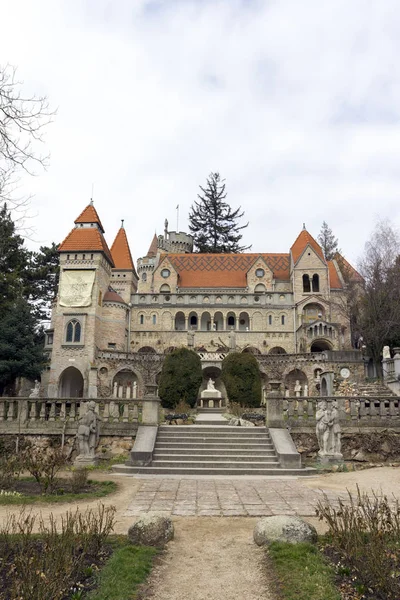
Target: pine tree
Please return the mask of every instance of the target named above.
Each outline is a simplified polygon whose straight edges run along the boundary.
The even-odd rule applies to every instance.
[[[332,231],[329,227],[327,223],[323,221],[320,232],[317,239],[323,251],[326,260],[329,261],[333,259],[336,253],[340,253],[340,249],[338,247],[338,239],[334,235]]]
[[[233,211],[226,201],[225,180],[221,180],[219,173],[211,173],[207,180],[206,188],[199,186],[202,193],[198,195],[199,201],[195,201],[191,208],[189,216],[189,229],[193,236],[195,248],[199,253],[235,253],[242,252],[251,248],[251,246],[240,246],[239,243],[242,237],[240,231],[246,228],[248,223],[239,227],[238,222],[244,215],[240,207]]]
[[[59,262],[58,245],[53,243],[48,247],[44,246],[40,247],[39,252],[34,252],[30,254],[29,267],[27,271],[27,292],[35,314],[38,321],[42,322],[50,319],[51,313],[51,305],[57,295],[59,279]]]
[[[27,250],[23,247],[24,241],[22,237],[15,232],[15,225],[5,203],[0,209],[0,313],[6,305],[22,295],[24,292],[24,285],[29,254]]]

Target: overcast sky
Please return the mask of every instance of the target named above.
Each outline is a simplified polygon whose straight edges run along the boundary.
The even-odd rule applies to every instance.
[[[346,256],[355,263],[378,215],[390,218],[396,227],[400,225],[400,71],[400,6],[398,0],[112,0],[1,0],[0,62],[15,65],[27,91],[47,95],[58,113],[46,136],[46,148],[51,154],[49,169],[33,178],[24,178],[24,189],[33,193],[35,239],[42,244],[61,241],[72,227],[74,220],[90,200],[94,182],[94,202],[111,244],[123,217],[135,260],[146,253],[155,231],[162,234],[164,219],[168,218],[171,231],[176,229],[176,204],[180,206],[179,230],[187,231],[187,215],[199,188],[211,171],[218,171],[225,178],[231,207],[242,206],[249,224],[242,240],[256,252],[287,252],[304,224],[315,238],[324,219],[332,227]]]

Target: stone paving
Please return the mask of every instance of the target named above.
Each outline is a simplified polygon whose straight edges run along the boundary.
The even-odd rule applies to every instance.
[[[216,479],[191,479],[183,478],[169,479],[156,477],[151,479],[136,480],[139,484],[126,511],[123,516],[137,516],[144,512],[153,511],[166,515],[187,516],[266,516],[283,514],[288,515],[315,516],[315,508],[317,501],[323,497],[324,491],[303,486],[300,479]],[[345,497],[345,492],[340,493],[327,490],[326,495],[332,501],[337,500],[338,495]]]

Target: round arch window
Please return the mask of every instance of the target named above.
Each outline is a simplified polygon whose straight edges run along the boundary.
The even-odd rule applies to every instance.
[[[256,276],[259,277],[263,277],[265,273],[264,269],[260,268],[257,268],[255,272]]]
[[[161,276],[164,278],[168,278],[170,275],[170,270],[166,268],[165,268],[161,270]]]

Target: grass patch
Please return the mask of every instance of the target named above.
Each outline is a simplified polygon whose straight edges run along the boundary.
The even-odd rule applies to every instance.
[[[305,543],[294,544],[279,542],[273,542],[268,548],[267,552],[272,562],[277,579],[277,585],[283,599],[288,600],[340,600],[341,596],[334,583],[335,577],[334,569],[327,563],[324,557],[314,545]]]
[[[60,488],[56,494],[46,494],[42,495],[38,493],[33,494],[23,493],[20,495],[0,495],[0,505],[15,505],[39,503],[65,503],[97,498],[101,498],[117,491],[118,487],[117,483],[110,481],[102,481],[88,480],[88,487],[87,491],[75,493],[68,492],[63,493],[61,479],[60,484]],[[25,478],[20,481],[33,482],[33,478]]]
[[[145,581],[151,570],[154,558],[158,550],[148,547],[138,547],[130,545],[126,537],[120,536],[112,536],[111,542],[114,550],[112,555],[99,573],[97,583],[98,587],[87,596],[87,600],[129,600],[136,599],[139,586]]]

